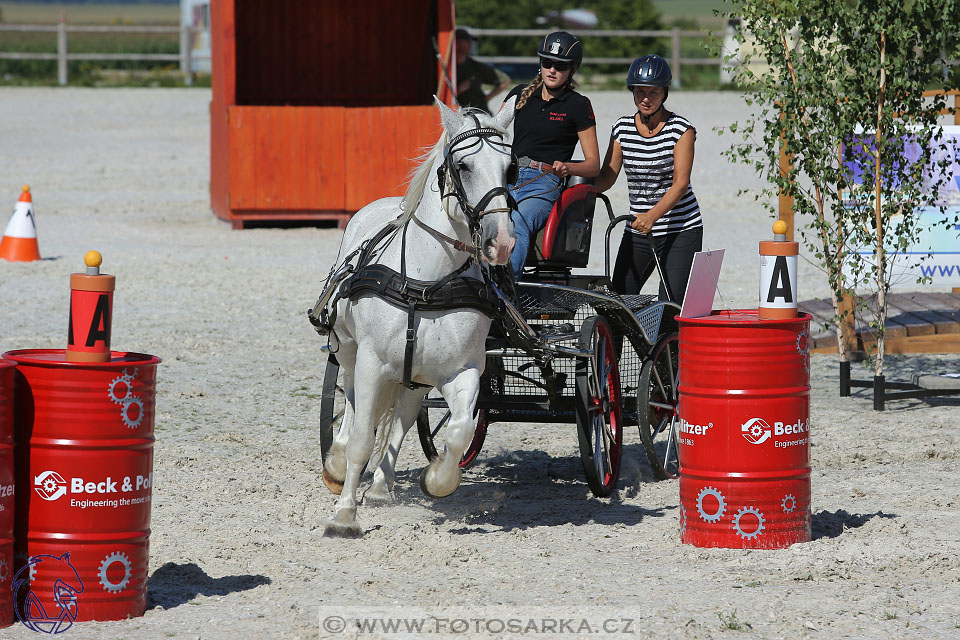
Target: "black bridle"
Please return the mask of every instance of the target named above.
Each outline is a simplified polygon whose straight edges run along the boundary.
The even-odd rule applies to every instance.
[[[480,226],[482,217],[491,213],[510,212],[516,207],[516,202],[506,186],[498,186],[491,189],[474,205],[470,204],[464,189],[458,168],[454,159],[454,152],[465,150],[484,142],[505,148],[512,155],[512,150],[509,144],[503,141],[504,133],[498,129],[481,126],[478,118],[473,114],[469,114],[478,127],[463,132],[454,137],[446,146],[444,153],[444,161],[437,170],[438,182],[441,200],[454,197],[469,222],[471,233],[475,235]],[[490,209],[486,208],[492,199],[503,194],[507,203],[507,207]],[[446,191],[448,183],[453,190]]]

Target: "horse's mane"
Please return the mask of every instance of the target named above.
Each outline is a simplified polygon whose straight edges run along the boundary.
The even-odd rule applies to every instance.
[[[448,141],[447,133],[445,129],[438,141],[431,147],[423,147],[421,155],[415,158],[415,165],[409,174],[407,190],[403,199],[400,220],[404,222],[408,220],[419,205],[427,188],[436,174],[433,170],[434,163],[442,153]],[[481,126],[493,128],[503,131],[489,115],[485,111],[474,108],[460,108],[460,116],[474,115],[485,118],[486,122],[481,122]]]
[[[448,139],[445,129],[438,141],[431,147],[422,148],[422,153],[415,160],[416,164],[410,172],[408,177],[409,183],[401,205],[403,212],[400,217],[403,222],[407,221],[420,204],[424,193],[434,175],[433,168],[435,160],[441,155]]]

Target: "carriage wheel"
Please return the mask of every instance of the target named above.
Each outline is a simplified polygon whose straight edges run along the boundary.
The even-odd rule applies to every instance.
[[[451,412],[445,408],[429,409],[422,406],[417,419],[417,428],[422,450],[430,462],[440,457],[435,444],[435,438],[446,425],[451,416]],[[474,437],[458,464],[461,469],[468,469],[477,458],[483,446],[487,430],[486,410],[481,409],[476,412],[477,422]]]
[[[577,393],[576,414],[581,461],[591,490],[597,497],[606,497],[612,493],[617,483],[620,466],[622,443],[622,431],[620,385],[614,341],[609,325],[605,319],[599,316],[590,316],[584,323],[581,330],[580,348],[591,352],[589,357],[578,359],[576,367],[576,387]]]
[[[329,354],[323,382],[319,416],[321,456],[323,462],[325,461],[331,447],[335,435],[339,430],[345,410],[345,398],[343,388],[339,378],[339,364],[334,354]]]
[[[676,411],[678,402],[679,346],[677,332],[660,337],[651,351],[651,357],[642,365],[639,382],[637,402],[639,430],[649,461],[655,475],[659,479],[676,478],[679,472],[678,446],[676,428]]]

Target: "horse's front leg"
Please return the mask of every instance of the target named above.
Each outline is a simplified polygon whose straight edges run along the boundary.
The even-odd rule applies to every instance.
[[[395,483],[395,468],[401,445],[406,434],[416,421],[424,395],[424,391],[412,390],[407,390],[402,393],[397,409],[397,418],[392,428],[389,446],[381,463],[375,472],[372,486],[366,491],[363,498],[364,502],[393,502],[393,491]]]
[[[445,432],[444,449],[436,460],[432,462],[421,471],[420,482],[421,488],[426,495],[435,498],[446,497],[458,488],[463,474],[458,464],[473,438],[476,426],[474,411],[479,393],[480,369],[470,368],[461,372],[451,381],[441,387],[440,391],[447,403],[451,414]]]
[[[368,462],[373,449],[377,411],[378,393],[367,393],[355,394],[353,420],[348,432],[345,449],[346,465],[343,489],[336,503],[334,515],[325,528],[325,535],[341,537],[361,537],[362,529],[356,520],[357,502],[357,492],[361,473]],[[364,367],[359,360],[355,372],[355,380],[363,380],[367,389],[381,389],[383,383],[373,371],[379,368],[372,366]]]
[[[344,369],[343,381],[345,404],[339,430],[335,433],[333,442],[326,458],[323,462],[322,479],[325,485],[335,496],[342,493],[347,464],[346,451],[349,435],[354,423],[354,395],[353,376],[350,371]]]

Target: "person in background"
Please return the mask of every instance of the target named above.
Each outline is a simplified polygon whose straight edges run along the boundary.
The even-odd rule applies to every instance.
[[[475,39],[467,29],[457,28],[455,32],[455,38],[457,69],[457,101],[461,107],[474,107],[490,113],[487,102],[492,98],[507,88],[510,83],[511,79],[491,66],[473,59],[470,54],[473,43]],[[489,85],[495,87],[488,93],[484,93],[482,85]]]
[[[627,75],[627,89],[632,92],[636,113],[619,118],[613,126],[610,143],[596,185],[599,191],[606,191],[615,183],[622,167],[627,175],[632,223],[625,231],[615,263],[612,279],[613,289],[622,294],[637,294],[656,266],[647,233],[652,236],[673,302],[682,303],[694,255],[702,246],[702,222],[699,204],[690,184],[696,130],[688,120],[664,107],[672,79],[669,64],[659,55],[646,55],[633,61]],[[661,282],[658,295],[661,300],[670,299],[665,283]]]
[[[515,278],[519,279],[527,256],[529,244],[546,222],[554,203],[561,194],[561,181],[572,175],[591,178],[597,175],[600,166],[595,117],[590,100],[574,90],[576,86],[573,77],[582,62],[582,44],[578,38],[564,31],[547,34],[536,51],[540,57],[540,72],[529,85],[518,85],[508,94],[506,101],[516,95],[513,150],[519,161],[518,180],[510,188],[518,204],[513,216],[517,241],[511,259]],[[582,162],[570,162],[579,141],[584,158]]]

